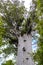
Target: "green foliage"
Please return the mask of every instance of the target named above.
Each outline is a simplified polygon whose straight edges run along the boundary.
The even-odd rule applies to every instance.
[[[16,64],[11,61],[13,60],[8,60],[10,61],[6,61],[6,63],[1,64],[3,65],[12,65]]]
[[[38,42],[37,47],[38,47],[34,55],[34,59],[38,64],[36,65],[43,65],[43,0],[37,0],[37,5],[36,9],[37,9],[36,13],[37,17],[37,29],[40,36],[38,40]]]
[[[4,29],[3,24],[4,24],[2,18],[0,16],[0,47],[2,43],[2,39],[5,32],[5,27]]]
[[[43,12],[43,0],[37,0],[37,7],[39,14],[42,14]]]
[[[15,46],[9,44],[7,48],[3,49],[2,48],[3,53],[7,54],[5,56],[5,57],[12,53],[12,54],[17,55],[17,51],[14,51],[18,49],[13,47]]]
[[[21,5],[21,3],[18,0],[14,2],[13,1],[12,2],[9,0],[5,2],[5,1],[0,0],[0,13],[4,15],[1,16],[5,24],[7,24],[7,25],[4,25],[5,29],[6,29],[6,34],[4,34],[5,36],[4,37],[6,37],[8,39],[9,38],[10,40],[13,40],[13,42],[11,41],[12,43],[15,42],[15,39],[12,39],[12,37],[16,36],[17,39],[18,35],[23,34],[28,32],[28,29],[30,31],[30,34],[32,29],[31,30],[32,26],[29,25],[29,23],[27,24],[27,21],[24,19],[24,14],[25,14],[25,12],[27,12],[24,5]],[[24,25],[21,24],[23,23],[23,20],[25,20],[25,22]],[[18,6],[17,3],[18,3]],[[21,29],[22,26],[22,29]],[[30,23],[31,24],[31,22]],[[13,2],[13,3],[12,3]],[[28,22],[29,22],[29,21]]]
[[[15,41],[15,39],[12,39],[12,37],[14,37],[15,36],[16,37],[16,34],[18,32],[18,29],[21,25],[23,21],[24,16],[23,15],[25,11],[25,7],[23,5],[21,6],[19,5],[21,3],[18,0],[14,2],[13,1],[11,2],[10,0],[7,1],[5,2],[4,0],[2,1],[2,0],[0,0],[0,12],[2,15],[1,16],[4,23],[4,25],[3,25],[6,30],[6,33],[4,34],[5,36],[4,37],[6,37],[8,39],[9,38],[10,40],[14,40]],[[3,33],[3,29],[1,29],[2,32],[1,33]],[[19,4],[17,5],[17,3]],[[15,25],[15,23],[17,24]],[[13,42],[11,41],[13,43]],[[12,2],[13,2],[13,3]],[[1,23],[1,22],[0,23]],[[14,25],[13,24],[14,24]]]

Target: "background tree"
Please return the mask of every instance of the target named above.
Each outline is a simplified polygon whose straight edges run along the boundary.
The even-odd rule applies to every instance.
[[[37,63],[37,65],[43,65],[43,0],[37,0],[37,5],[36,9],[37,21],[37,29],[40,36],[38,42],[38,44],[36,52],[34,56],[34,58]]]

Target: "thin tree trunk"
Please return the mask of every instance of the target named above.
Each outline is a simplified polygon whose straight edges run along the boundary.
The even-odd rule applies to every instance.
[[[31,35],[25,35],[22,37],[20,36],[19,38],[18,49],[17,61],[17,65],[34,65],[34,64],[33,60],[31,56],[32,50],[32,39]]]

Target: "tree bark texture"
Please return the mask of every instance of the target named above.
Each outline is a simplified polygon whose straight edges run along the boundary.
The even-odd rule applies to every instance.
[[[32,55],[32,36],[30,35],[26,35],[28,34],[21,36],[23,37],[20,36],[18,40],[19,40],[18,47],[17,60],[17,64],[15,65],[34,65],[34,63],[31,53]]]

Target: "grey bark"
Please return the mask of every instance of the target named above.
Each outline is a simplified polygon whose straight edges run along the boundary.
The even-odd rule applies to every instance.
[[[32,36],[30,35],[24,35],[21,37],[20,35],[19,39],[18,48],[17,60],[17,64],[15,65],[34,65],[34,62],[31,55],[32,51]]]

